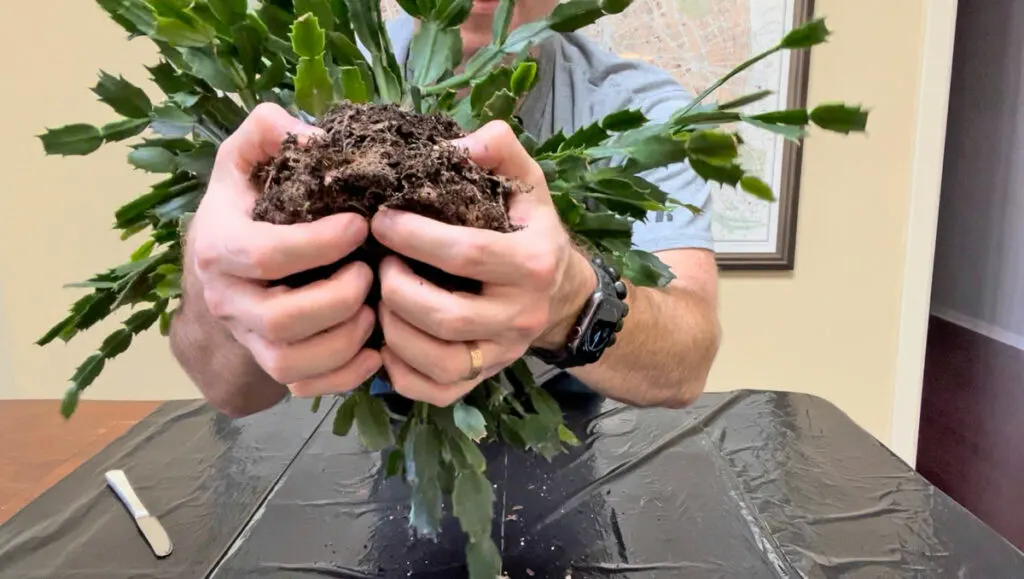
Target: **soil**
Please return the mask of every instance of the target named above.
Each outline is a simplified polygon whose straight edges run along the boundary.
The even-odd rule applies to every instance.
[[[253,169],[252,178],[259,193],[252,216],[255,220],[285,225],[312,221],[341,212],[356,212],[370,218],[382,207],[414,212],[450,224],[510,233],[515,229],[507,214],[508,198],[522,187],[519,183],[495,175],[470,161],[464,152],[449,143],[465,134],[456,122],[446,115],[422,115],[390,105],[342,103],[327,113],[315,124],[327,133],[301,146],[293,135],[288,137],[278,155]],[[361,249],[340,262],[277,281],[293,288],[330,276],[349,261],[364,261],[376,272],[381,258],[391,252],[371,238]],[[425,264],[410,262],[413,270],[432,283],[451,291],[479,291],[479,282],[453,276]],[[379,287],[375,284],[366,302],[374,308],[379,300]],[[378,328],[367,347],[378,347],[382,339]]]

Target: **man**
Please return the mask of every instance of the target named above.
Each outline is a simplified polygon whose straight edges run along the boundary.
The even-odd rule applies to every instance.
[[[253,222],[249,216],[256,195],[247,179],[251,166],[275,152],[286,134],[312,135],[315,131],[274,105],[261,105],[220,148],[208,191],[191,224],[186,244],[183,306],[173,324],[171,344],[177,360],[213,406],[233,417],[268,409],[289,394],[304,397],[347,392],[384,367],[394,390],[407,398],[449,405],[526,353],[536,353],[554,365],[530,359],[539,380],[569,377],[608,397],[633,405],[683,407],[701,393],[718,347],[717,274],[707,212],[697,217],[682,209],[635,225],[634,242],[642,249],[655,252],[677,277],[666,289],[627,287],[627,313],[616,341],[596,363],[581,364],[579,353],[566,346],[570,336],[590,331],[580,313],[595,305],[589,296],[615,281],[572,246],[552,203],[541,171],[502,122],[489,124],[460,142],[475,162],[532,187],[532,192],[511,201],[510,217],[525,228],[509,235],[451,226],[396,210],[383,211],[369,220],[347,213],[308,224],[281,226]],[[569,132],[622,108],[639,107],[651,118],[663,119],[688,102],[689,97],[664,71],[603,53],[580,35],[554,35],[538,50],[539,80],[518,111],[526,129],[541,140],[561,128]],[[379,268],[382,298],[378,313],[387,344],[378,352],[363,347],[378,317],[364,303],[373,274],[364,263],[350,264],[328,279],[299,289],[266,288],[266,281],[340,260],[372,234],[397,253],[484,282],[480,296],[445,292],[415,275],[399,258],[387,258]],[[652,172],[649,178],[679,200],[710,210],[708,189],[685,164]],[[461,31],[466,56],[488,43],[497,0],[477,0]],[[405,15],[388,24],[398,61],[405,62],[415,23]],[[549,14],[557,0],[519,0],[513,27]]]

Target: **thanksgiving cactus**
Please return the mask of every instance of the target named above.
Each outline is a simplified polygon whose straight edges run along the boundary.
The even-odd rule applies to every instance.
[[[254,218],[289,224],[345,210],[372,215],[379,207],[398,206],[459,224],[508,230],[507,216],[496,211],[517,186],[460,159],[454,148],[413,159],[422,172],[418,187],[430,186],[432,179],[453,179],[481,195],[458,198],[453,192],[434,208],[408,201],[418,195],[414,186],[395,184],[359,189],[359,179],[305,187],[300,193],[328,208],[317,213],[283,205],[275,195],[298,185],[286,177],[299,171],[302,155],[313,155],[342,173],[354,159],[381,153],[366,145],[351,155],[337,155],[339,147],[367,138],[337,118],[382,120],[414,127],[408,135],[389,134],[387,154],[405,155],[413,142],[439,143],[498,119],[508,123],[544,172],[550,192],[564,224],[579,246],[613,264],[636,286],[662,286],[673,274],[653,255],[632,246],[632,224],[653,212],[677,209],[681,204],[642,175],[653,169],[686,161],[702,179],[738,188],[762,200],[775,200],[771,187],[738,163],[744,143],[734,128],[742,122],[799,142],[809,125],[845,134],[866,129],[867,111],[841,103],[747,115],[743,108],[770,95],[765,91],[718,104],[707,98],[730,78],[779,51],[808,49],[826,41],[830,33],[823,20],[812,20],[790,31],[775,47],[743,63],[666,120],[648,120],[640,110],[620,110],[571,134],[560,132],[541,142],[523,130],[516,116],[518,103],[531,90],[538,72],[530,50],[551,35],[574,31],[627,8],[632,0],[567,0],[544,19],[509,30],[515,1],[502,0],[495,16],[492,42],[463,62],[459,25],[467,18],[473,0],[399,0],[402,8],[422,23],[412,41],[408,68],[395,60],[377,2],[360,0],[96,0],[100,7],[133,37],[146,37],[157,45],[161,58],[147,70],[163,94],[157,102],[126,79],[101,71],[93,92],[116,113],[106,124],[75,124],[47,130],[40,137],[47,155],[88,155],[108,143],[130,141],[129,165],[156,175],[152,188],[115,211],[114,223],[123,240],[142,238],[126,261],[71,287],[89,289],[37,343],[67,342],[110,315],[124,320],[75,371],[60,408],[70,418],[83,392],[96,381],[107,363],[128,351],[136,335],[157,326],[166,337],[181,297],[183,231],[208,185],[218,147],[260,102],[273,102],[328,132],[303,151],[286,142],[280,155],[257,169],[252,177],[261,195]],[[383,452],[382,466],[389,476],[402,476],[411,487],[410,524],[424,537],[437,534],[447,500],[467,537],[467,563],[472,579],[492,579],[501,573],[501,558],[491,536],[494,497],[479,444],[499,439],[522,450],[550,457],[579,442],[565,425],[559,404],[536,384],[522,359],[448,408],[412,402],[400,411],[370,393],[368,383],[335,401],[334,433],[346,435],[354,424],[365,447]],[[490,212],[481,223],[463,223],[444,204]],[[422,275],[449,288],[472,283],[428,270]],[[382,252],[370,239],[359,255],[374,267]],[[330,273],[323,271],[283,282],[298,285]]]

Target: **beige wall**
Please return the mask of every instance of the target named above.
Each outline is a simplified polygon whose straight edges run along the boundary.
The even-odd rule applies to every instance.
[[[42,349],[32,343],[60,318],[80,290],[62,289],[63,284],[83,279],[127,258],[133,247],[121,241],[112,229],[115,207],[146,190],[153,177],[130,169],[125,160],[126,146],[107,146],[90,157],[46,158],[35,135],[47,128],[74,122],[104,123],[114,114],[91,93],[99,68],[146,86],[148,74],[141,65],[155,63],[155,53],[145,39],[128,44],[122,31],[91,1],[51,0],[47,2],[18,3],[7,6],[10,22],[32,23],[46,4],[48,8],[48,41],[41,41],[32,26],[12,26],[0,39],[0,49],[8,56],[1,114],[6,137],[2,142],[3,168],[0,179],[7,219],[0,231],[0,322],[2,326],[0,364],[7,364],[0,375],[14,390],[0,395],[27,398],[60,397],[74,369],[116,325],[102,324],[65,346],[58,343]],[[128,353],[109,365],[88,397],[121,399],[195,396],[194,391],[168,355],[165,342],[156,332],[140,340]],[[73,50],[60,47],[66,41]]]
[[[835,32],[829,43],[813,52],[809,98],[814,102],[836,99],[862,103],[872,109],[867,137],[816,133],[805,143],[795,271],[775,274],[727,273],[722,285],[724,345],[712,378],[711,389],[755,388],[793,390],[820,395],[832,401],[884,442],[889,440],[905,251],[924,20],[923,1],[859,0],[817,0],[817,11]]]
[[[712,389],[765,388],[812,392],[835,402],[878,437],[887,440],[893,393],[900,299],[923,32],[923,0],[818,0],[818,13],[827,16],[835,34],[831,42],[813,53],[810,96],[813,101],[840,99],[863,103],[873,109],[869,138],[816,134],[805,146],[805,165],[800,206],[796,271],[782,274],[727,273],[723,285],[724,348],[712,378]],[[31,344],[63,311],[75,294],[60,284],[85,277],[131,251],[109,228],[114,208],[146,187],[149,177],[128,171],[122,147],[108,147],[88,159],[45,159],[35,135],[44,127],[82,120],[100,123],[110,117],[89,91],[99,67],[143,84],[147,74],[138,64],[154,62],[144,41],[129,44],[92,2],[62,2],[48,20],[55,38],[75,39],[79,50],[64,51],[55,42],[39,43],[31,27],[13,27],[0,41],[3,54],[26,55],[8,62],[3,125],[7,131],[0,182],[8,214],[0,245],[0,397],[57,397],[77,364],[105,336],[101,327],[67,346],[39,348]],[[106,370],[88,396],[95,398],[165,398],[194,396],[193,389],[173,363],[161,337],[149,336]],[[11,22],[28,22],[34,12],[26,3],[12,5]]]

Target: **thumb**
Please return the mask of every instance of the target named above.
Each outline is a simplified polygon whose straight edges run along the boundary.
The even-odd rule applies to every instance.
[[[543,170],[524,148],[513,130],[505,121],[491,121],[476,131],[452,143],[465,150],[472,161],[483,168],[491,171],[500,176],[520,181],[529,188],[524,194],[516,195],[509,201],[509,212],[514,221],[529,217],[525,215],[533,208],[552,204]]]
[[[539,166],[522,146],[512,128],[504,121],[491,121],[476,131],[452,143],[466,151],[473,162],[501,176],[522,181],[533,187],[544,183],[544,176]]]
[[[218,162],[222,159],[242,171],[248,171],[254,166],[278,153],[284,140],[291,134],[298,135],[301,141],[315,134],[323,134],[322,130],[307,124],[289,114],[284,108],[272,103],[262,103],[257,105],[235,132],[222,143],[218,152]]]

